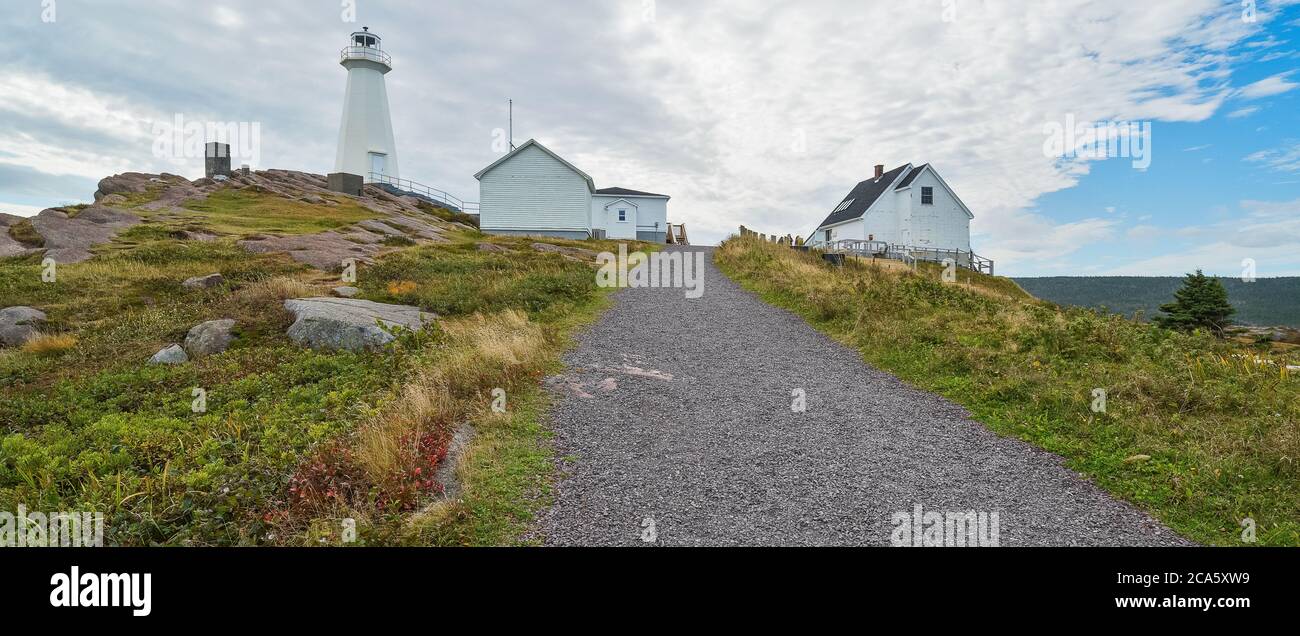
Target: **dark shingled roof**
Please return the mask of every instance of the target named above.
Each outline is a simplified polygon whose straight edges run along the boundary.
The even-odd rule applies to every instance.
[[[669,198],[668,195],[657,194],[617,187],[597,189],[594,194],[602,195],[625,196],[636,196],[659,197]]]
[[[865,212],[889,187],[908,166],[904,165],[885,173],[882,177],[860,182],[835,208],[839,212],[833,212],[818,226],[819,228],[861,217]],[[851,199],[852,203],[842,210],[838,210],[843,203]]]
[[[895,189],[901,189],[910,185],[915,179],[929,164],[925,164],[914,168],[899,184]]]

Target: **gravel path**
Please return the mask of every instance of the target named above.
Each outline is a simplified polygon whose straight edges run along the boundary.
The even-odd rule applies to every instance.
[[[1187,542],[1131,506],[1118,502],[1065,467],[1059,457],[989,431],[955,403],[911,387],[863,362],[858,354],[815,331],[795,315],[767,305],[723,276],[713,265],[708,248],[684,248],[705,253],[706,271],[703,298],[687,299],[682,289],[629,289],[618,292],[614,306],[566,358],[567,374],[548,380],[558,396],[552,414],[560,466],[555,505],[540,517],[533,534],[550,545],[890,545],[897,513],[912,515],[918,503],[925,512],[997,512],[999,545],[1181,545]],[[806,394],[806,412],[792,411],[793,390]]]

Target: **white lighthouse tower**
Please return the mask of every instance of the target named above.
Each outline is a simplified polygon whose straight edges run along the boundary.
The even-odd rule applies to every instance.
[[[363,27],[363,31],[352,33],[349,45],[341,50],[341,65],[349,71],[336,157],[335,172],[362,176],[367,183],[383,177],[394,180],[400,176],[384,76],[392,70],[390,56],[382,50],[380,37]]]

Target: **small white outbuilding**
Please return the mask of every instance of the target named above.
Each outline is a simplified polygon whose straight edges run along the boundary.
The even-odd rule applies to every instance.
[[[664,242],[667,230],[667,195],[620,188],[597,190],[590,176],[535,140],[529,140],[474,175],[480,184],[480,230],[489,234],[545,236],[575,239],[602,237]]]
[[[886,172],[883,165],[876,166],[874,177],[858,183],[821,223],[806,242],[811,245],[822,245],[840,240],[872,241],[924,249],[971,252],[970,223],[974,215],[929,163],[919,166],[907,164]]]
[[[628,239],[664,243],[666,239],[667,225],[667,206],[670,196],[616,187],[598,189],[592,199],[592,228],[603,229],[607,238],[616,239]]]

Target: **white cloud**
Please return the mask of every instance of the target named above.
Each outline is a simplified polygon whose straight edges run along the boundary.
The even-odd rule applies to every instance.
[[[244,26],[244,20],[242,14],[231,6],[213,6],[212,14],[213,20],[218,26],[229,29],[234,29]]]
[[[388,82],[404,175],[473,199],[477,191],[471,174],[491,161],[491,131],[504,125],[504,99],[516,98],[516,136],[537,137],[593,175],[599,184],[667,192],[672,222],[686,222],[695,241],[713,242],[744,224],[766,232],[807,234],[873,165],[933,162],[975,213],[976,249],[999,259],[1000,270],[1025,272],[1118,231],[1111,219],[1056,220],[1032,208],[1039,196],[1075,186],[1090,170],[1089,162],[1064,162],[1043,155],[1043,124],[1073,115],[1077,120],[1200,121],[1211,117],[1230,97],[1231,47],[1258,32],[1217,0],[1072,0],[1049,3],[959,3],[956,22],[945,22],[939,0],[893,3],[836,2],[782,3],[729,0],[705,3],[660,2],[650,23],[641,2],[500,3],[442,3],[391,9],[368,3],[364,20],[382,34],[396,64]],[[333,58],[354,24],[340,23],[337,3],[226,1],[194,21],[190,5],[123,2],[111,8],[82,7],[80,45],[48,43],[50,31],[27,21],[13,22],[0,54],[33,49],[35,72],[0,71],[0,91],[20,101],[0,102],[0,115],[41,113],[43,127],[0,127],[0,148],[22,150],[4,161],[94,179],[123,169],[160,170],[149,150],[148,121],[183,111],[188,119],[264,121],[262,158],[267,166],[326,171],[331,162],[344,78]],[[242,22],[247,38],[211,37],[213,25],[235,30]],[[1269,92],[1289,83],[1281,79],[1247,90]],[[175,172],[195,176],[199,161]]]
[[[0,213],[6,213],[24,217],[29,217],[34,216],[44,210],[47,206],[36,206],[0,201]]]
[[[1286,79],[1293,73],[1289,71],[1284,73],[1280,73],[1247,85],[1239,91],[1239,95],[1246,99],[1254,99],[1278,95],[1295,89],[1300,83],[1292,82]]]
[[[1252,106],[1234,110],[1226,114],[1228,118],[1234,119],[1247,117],[1254,114],[1260,110],[1260,107]]]
[[[1125,235],[1127,239],[1142,241],[1149,241],[1161,237],[1167,233],[1160,228],[1149,225],[1137,225],[1126,231]]]
[[[1272,149],[1258,151],[1247,156],[1243,159],[1248,162],[1261,164],[1273,170],[1284,172],[1300,172],[1300,143],[1294,142],[1290,145]]]
[[[1224,276],[1237,275],[1242,269],[1241,261],[1248,258],[1257,262],[1259,276],[1300,276],[1300,255],[1294,247],[1300,240],[1300,199],[1288,201],[1243,200],[1239,204],[1239,214],[1210,225],[1179,228],[1174,234],[1187,237],[1210,238],[1210,242],[1171,252],[1151,256],[1106,271],[1110,275],[1168,275],[1202,269],[1208,273]],[[1148,234],[1147,230],[1134,227],[1129,233]],[[1160,234],[1151,234],[1156,239]]]

